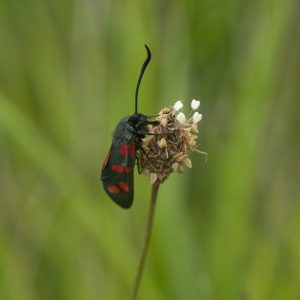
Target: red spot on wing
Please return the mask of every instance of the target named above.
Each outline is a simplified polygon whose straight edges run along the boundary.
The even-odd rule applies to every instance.
[[[119,165],[114,164],[113,166],[112,164],[112,170],[116,172],[121,173],[123,171],[123,167]]]
[[[122,171],[123,172],[127,173],[131,173],[132,169],[131,167],[124,167]]]
[[[110,158],[111,153],[111,149],[110,149],[104,161],[103,166],[104,167],[106,167],[108,162]]]
[[[120,191],[121,190],[117,187],[113,185],[109,185],[107,188],[108,192],[112,194],[118,194]]]
[[[129,145],[129,154],[132,159],[134,157],[135,149],[135,144],[133,143]]]
[[[129,192],[129,186],[124,182],[119,182],[118,184],[121,189],[126,192]]]
[[[128,145],[126,144],[121,144],[120,147],[120,152],[121,156],[126,156],[124,157],[128,156]]]
[[[123,173],[121,172],[127,173],[131,173],[132,170],[131,167],[123,167],[119,165],[114,164],[113,166],[112,164],[112,170],[118,173]]]

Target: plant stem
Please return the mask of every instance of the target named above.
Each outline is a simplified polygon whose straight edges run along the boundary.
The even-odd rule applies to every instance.
[[[142,277],[148,248],[151,236],[153,226],[153,222],[156,204],[158,191],[160,185],[160,181],[156,181],[152,186],[152,190],[150,204],[147,221],[144,239],[141,251],[139,260],[138,267],[133,287],[131,300],[136,300],[138,291]]]

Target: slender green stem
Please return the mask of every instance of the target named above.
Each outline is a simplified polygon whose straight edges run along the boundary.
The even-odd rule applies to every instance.
[[[153,222],[156,204],[157,200],[157,196],[160,184],[160,182],[156,181],[152,186],[152,190],[150,204],[147,221],[144,239],[140,255],[138,266],[134,283],[133,287],[131,300],[136,300],[137,298],[138,291],[142,277],[148,249],[149,244],[151,236],[153,226]]]

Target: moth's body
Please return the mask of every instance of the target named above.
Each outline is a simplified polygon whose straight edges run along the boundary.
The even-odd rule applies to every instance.
[[[143,138],[149,133],[148,124],[155,124],[157,121],[149,121],[147,116],[137,112],[138,94],[140,83],[145,70],[151,58],[151,53],[146,44],[147,57],[143,65],[138,79],[135,96],[135,113],[125,117],[119,122],[114,132],[112,144],[110,149],[103,164],[101,175],[101,179],[105,190],[111,199],[123,208],[128,208],[132,205],[134,193],[133,175],[136,153],[141,147]]]
[[[124,117],[119,123],[114,131],[112,144],[109,152],[104,162],[102,170],[101,179],[105,190],[112,200],[124,208],[128,208],[132,205],[134,193],[134,187],[133,176],[136,153],[141,147],[142,140],[148,132],[148,126],[149,122],[146,116],[140,113],[136,113],[132,115]]]

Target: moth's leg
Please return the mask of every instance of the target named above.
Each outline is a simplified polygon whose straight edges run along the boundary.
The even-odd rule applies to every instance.
[[[158,115],[145,115],[145,116],[147,119],[152,118],[154,118],[159,117],[159,113]]]
[[[136,157],[135,156],[137,165],[138,173],[141,174],[140,165],[140,164],[137,154]]]
[[[147,121],[147,123],[151,125],[157,126],[161,123],[158,121]]]
[[[139,145],[137,145],[138,147],[138,151],[140,151],[144,154],[142,155],[145,155],[148,161],[150,162],[149,158],[147,154],[143,148]],[[138,157],[140,156],[136,155],[136,160],[138,169],[138,173],[141,174],[141,169],[140,162]]]
[[[138,131],[137,134],[139,137],[144,138],[146,134],[147,135],[163,135],[160,133],[153,133],[145,131]]]
[[[143,152],[142,153],[146,156],[147,160],[147,161],[153,168],[155,171],[155,167],[152,163],[151,160],[145,150],[141,147],[138,149]],[[138,159],[137,158],[138,166],[138,171],[139,169],[140,168]],[[140,170],[139,173],[140,175]]]

